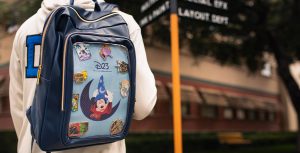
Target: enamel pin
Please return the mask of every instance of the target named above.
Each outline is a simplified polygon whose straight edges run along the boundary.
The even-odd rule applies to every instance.
[[[69,126],[69,128],[68,133],[69,137],[76,137],[74,138],[82,136],[88,131],[88,122],[83,122],[81,123],[71,123]]]
[[[108,44],[104,44],[100,51],[100,55],[103,59],[104,60],[108,59],[107,58],[107,57],[111,57],[112,59],[111,50],[111,49]]]
[[[88,47],[90,46],[88,44],[80,43],[76,43],[75,42],[74,47],[76,51],[80,61],[85,61],[91,59],[91,53]]]
[[[121,131],[122,133],[123,127],[124,125],[122,120],[118,119],[118,120],[113,121],[112,126],[111,124],[110,131],[111,135],[116,135],[120,133]]]
[[[73,94],[72,103],[72,112],[74,112],[78,111],[78,104],[79,98],[79,94]]]
[[[85,70],[79,73],[75,73],[73,77],[73,81],[74,80],[76,84],[81,84],[82,83],[87,79],[88,75],[87,71]]]
[[[120,88],[122,97],[127,97],[128,95],[129,90],[130,86],[130,82],[127,80],[122,80],[120,83]]]
[[[117,66],[116,66],[118,70],[118,72],[123,73],[127,72],[128,70],[128,64],[124,61],[117,60]]]

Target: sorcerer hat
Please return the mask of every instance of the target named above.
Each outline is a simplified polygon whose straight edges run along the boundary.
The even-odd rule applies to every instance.
[[[104,79],[102,74],[99,80],[98,87],[98,93],[96,97],[95,96],[95,101],[97,101],[101,99],[103,99],[105,102],[106,104],[108,100],[107,96],[106,98],[107,93],[104,85]]]

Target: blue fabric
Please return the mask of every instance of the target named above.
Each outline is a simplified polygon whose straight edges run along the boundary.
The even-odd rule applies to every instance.
[[[70,5],[73,6],[74,4],[74,0],[70,0]]]
[[[32,135],[41,149],[45,151],[57,151],[67,149],[110,143],[123,139],[128,133],[129,127],[134,109],[135,97],[135,72],[136,67],[135,52],[133,44],[130,40],[127,24],[119,14],[115,14],[100,21],[87,23],[80,20],[77,15],[78,13],[82,18],[93,21],[109,14],[115,6],[105,3],[101,3],[102,12],[88,12],[81,8],[68,6],[63,6],[57,9],[47,20],[47,29],[44,29],[44,45],[43,49],[42,64],[40,83],[36,88],[34,99],[32,105],[27,111],[26,115],[31,125],[31,129]],[[116,54],[112,51],[113,62],[108,55],[109,51],[99,51],[102,47],[98,45],[98,47],[91,45],[90,49],[92,57],[90,58],[87,52],[79,63],[77,52],[74,52],[73,47],[74,43],[82,43],[87,42],[94,44],[110,44],[113,51],[115,46],[124,46],[123,50],[116,47],[117,52],[124,52],[123,56]],[[94,58],[98,58],[97,62],[105,64],[101,65],[96,64],[97,69],[106,69],[108,65],[115,72],[117,72],[113,64],[117,64],[115,59],[119,58],[123,61],[128,62],[128,74],[117,75],[125,77],[114,82],[114,78],[104,73],[97,71],[93,72],[93,68],[87,67],[92,64],[83,64],[91,61],[95,67]],[[81,101],[95,102],[95,97],[102,98],[108,95],[108,91],[114,92],[114,98],[107,108],[111,107],[111,110],[103,114],[98,113],[99,109],[96,109],[89,104],[85,104],[73,110],[72,109],[76,100]],[[128,80],[130,85],[128,93],[123,98],[120,92],[119,80]],[[78,80],[77,84],[74,84],[75,77],[74,74],[79,73],[79,66],[85,66],[87,71],[87,75],[93,76],[83,80],[84,73],[76,75]],[[112,125],[120,125],[123,121],[123,126],[120,132],[114,133],[110,130]],[[33,37],[27,42],[31,47],[38,43],[41,38]],[[94,94],[91,92],[101,88],[106,90],[106,95],[98,94],[93,98]],[[105,129],[103,133],[96,131],[98,127]],[[80,112],[83,106],[87,113]],[[102,59],[106,55],[106,60]],[[108,101],[107,96],[104,100]],[[75,117],[79,114],[80,118]],[[77,94],[76,90],[80,91]],[[116,129],[112,128],[113,132]],[[104,82],[103,85],[100,81]],[[105,122],[107,123],[100,125]]]
[[[108,100],[108,98],[106,98],[107,93],[105,88],[103,76],[102,74],[99,80],[98,87],[98,93],[96,97],[95,96],[95,101],[97,101],[101,99],[104,99],[106,104]]]
[[[40,45],[41,45],[42,36],[40,35],[28,35],[26,39],[27,55],[27,59],[26,74],[26,78],[36,78],[37,76],[38,67],[36,66],[34,66],[35,52],[35,46]]]

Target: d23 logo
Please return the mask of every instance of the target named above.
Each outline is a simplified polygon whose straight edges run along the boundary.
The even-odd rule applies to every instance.
[[[103,63],[95,61],[94,60],[95,66],[94,67],[94,71],[103,72],[111,72],[110,68],[109,63]]]
[[[93,62],[97,65],[95,65],[95,70],[107,70],[111,67],[109,67],[109,63],[102,63],[95,61]]]

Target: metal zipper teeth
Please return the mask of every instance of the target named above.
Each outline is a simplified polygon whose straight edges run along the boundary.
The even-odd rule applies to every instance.
[[[45,36],[46,32],[48,29],[49,25],[54,13],[55,12],[59,9],[61,8],[58,8],[52,12],[46,24],[45,28],[43,32],[41,47],[40,62],[40,64],[38,68],[37,80],[37,84],[39,84],[40,80],[40,77],[42,69],[43,56],[44,44]],[[70,8],[75,12],[79,19],[83,21],[83,22],[90,23],[97,22],[99,21],[118,14],[117,12],[111,13],[102,17],[99,18],[95,20],[87,20],[83,19],[75,9],[71,7],[68,8]]]
[[[61,111],[64,111],[64,101],[65,87],[64,89],[65,85],[65,76],[66,58],[67,48],[68,40],[72,35],[79,34],[91,35],[98,36],[109,36],[114,37],[121,38],[129,40],[127,37],[118,36],[108,35],[102,35],[93,33],[83,32],[74,32],[69,34],[68,34],[66,38],[65,38],[63,54],[63,63],[62,74],[63,72],[62,77],[62,89],[61,106]],[[119,46],[122,46],[126,48],[128,48],[122,45]],[[127,50],[128,52],[128,49]]]
[[[60,8],[58,8],[54,10],[51,14],[48,20],[47,21],[46,25],[43,31],[41,46],[40,53],[41,51],[40,56],[40,63],[38,68],[37,79],[37,83],[38,85],[40,81],[41,69],[42,71],[43,56],[44,44],[46,31],[48,30],[49,25],[54,13]]]
[[[74,8],[70,7],[68,8],[70,8],[74,11],[79,18],[81,20],[87,23],[91,23],[100,21],[111,16],[118,14],[117,12],[114,12],[106,15],[95,20],[87,20],[81,17],[79,14]]]

